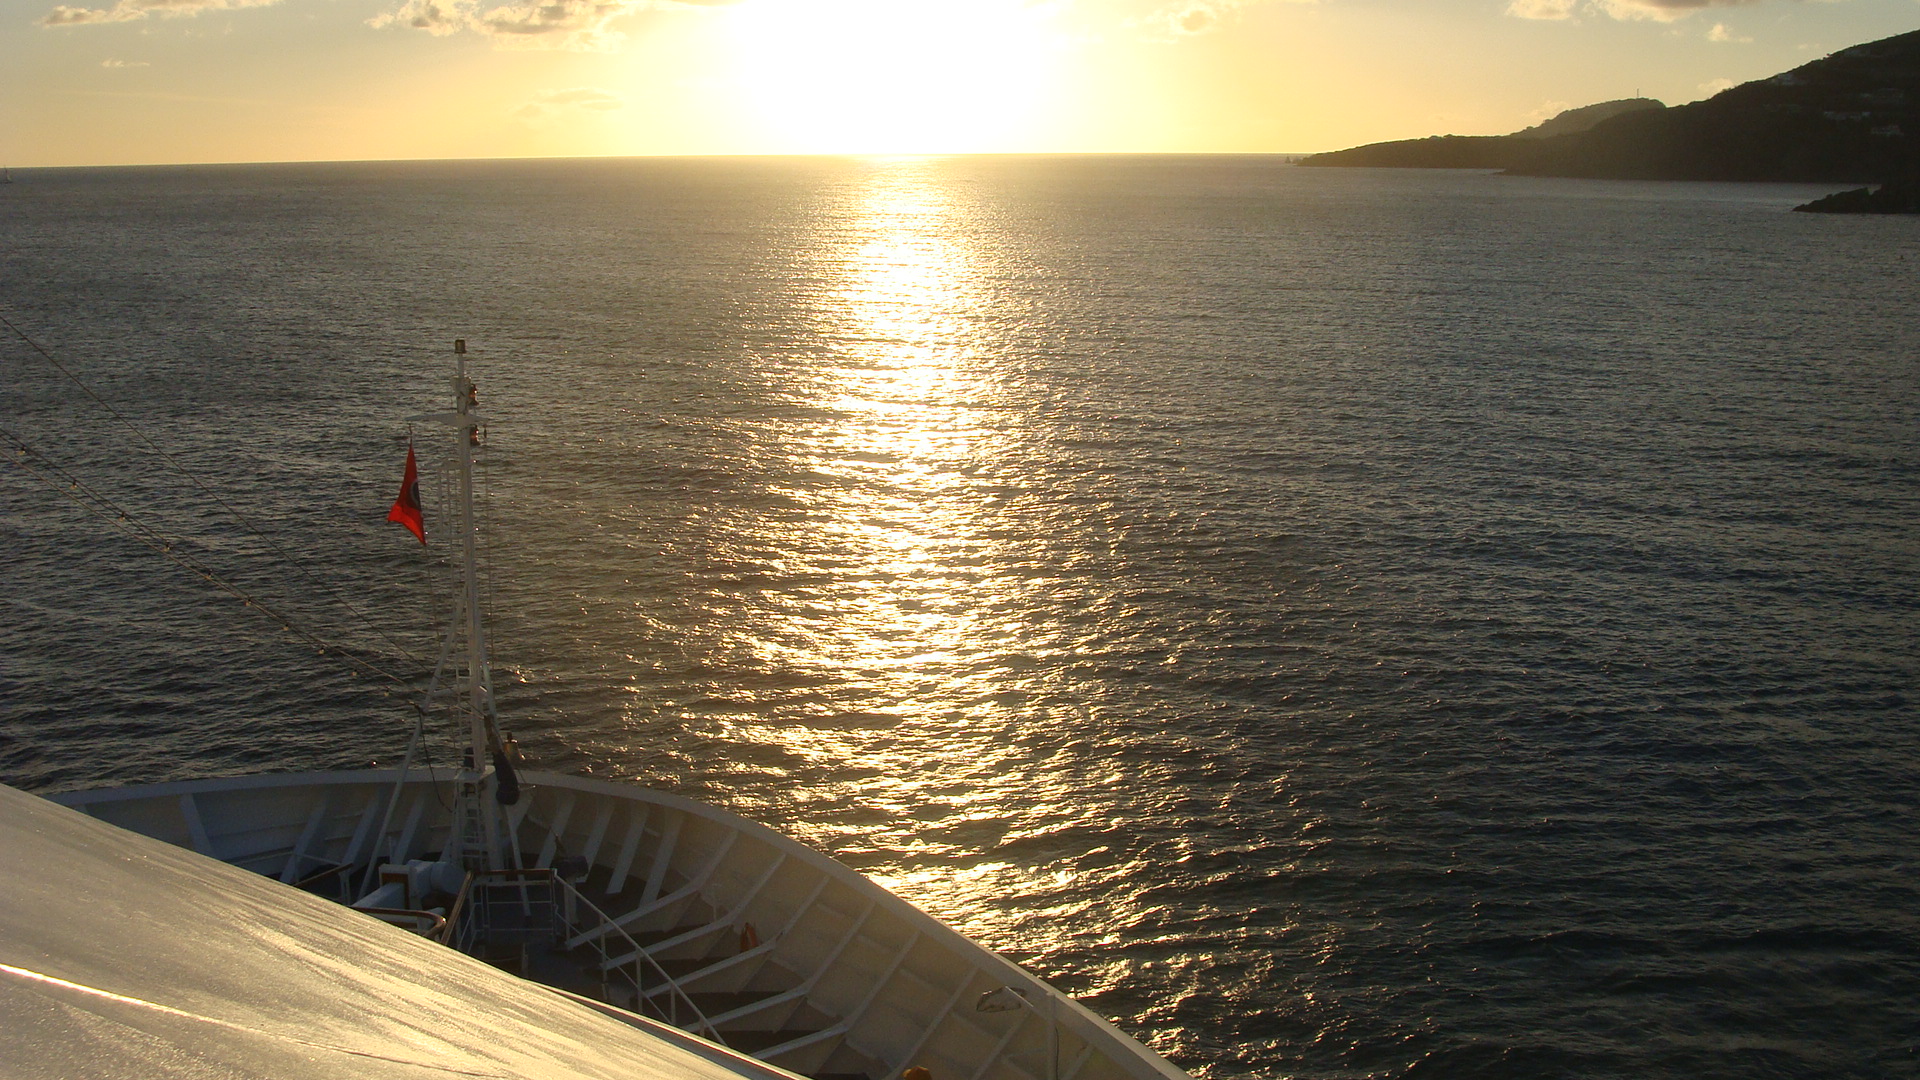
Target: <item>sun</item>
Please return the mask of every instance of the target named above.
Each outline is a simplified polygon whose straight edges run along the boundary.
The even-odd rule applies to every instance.
[[[1050,24],[1049,7],[1024,0],[748,0],[729,9],[735,67],[730,80],[741,96],[740,107],[767,143],[787,153],[911,154],[1026,150],[1045,123],[1064,39]]]

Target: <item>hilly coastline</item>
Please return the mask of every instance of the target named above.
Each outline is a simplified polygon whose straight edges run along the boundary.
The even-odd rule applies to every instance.
[[[1601,123],[1630,113],[1666,110],[1666,105],[1654,99],[1634,98],[1596,104],[1565,111],[1543,123],[1509,135],[1491,136],[1443,135],[1370,144],[1354,148],[1309,156],[1298,162],[1303,166],[1336,167],[1512,169],[1543,149],[1546,141],[1581,135]]]
[[[1495,169],[1518,175],[1622,179],[1824,182],[1886,185],[1895,189],[1885,195],[1911,195],[1920,164],[1915,138],[1920,135],[1920,30],[1844,50],[1777,76],[1737,86],[1706,100],[1670,108],[1646,99],[1628,99],[1570,111],[1541,126],[1504,136],[1444,136],[1373,144],[1304,158],[1302,166]]]

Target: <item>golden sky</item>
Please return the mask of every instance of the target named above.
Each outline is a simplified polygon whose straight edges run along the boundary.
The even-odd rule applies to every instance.
[[[0,0],[0,163],[9,166],[355,159],[690,154],[1060,152],[1303,152],[1434,133],[1486,134],[1513,131],[1570,107],[1642,93],[1675,104],[1799,65],[1840,48],[1920,27],[1918,0]]]

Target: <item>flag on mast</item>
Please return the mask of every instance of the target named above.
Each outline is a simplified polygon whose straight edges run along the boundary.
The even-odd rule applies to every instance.
[[[419,538],[423,546],[426,541],[419,491],[417,468],[413,446],[409,443],[402,488],[389,513],[387,520],[401,524]]]

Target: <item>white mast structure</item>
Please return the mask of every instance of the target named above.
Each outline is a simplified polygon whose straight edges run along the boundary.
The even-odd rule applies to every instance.
[[[453,460],[454,514],[458,537],[453,609],[435,674],[427,694],[429,703],[443,675],[464,650],[465,693],[456,692],[452,702],[456,715],[465,714],[468,758],[458,778],[459,798],[445,859],[463,863],[470,869],[501,869],[521,863],[517,844],[505,843],[504,807],[518,800],[518,788],[508,747],[499,732],[481,600],[474,501],[474,463],[479,429],[486,421],[475,409],[477,391],[467,375],[465,340],[454,341],[457,366],[452,381],[454,411],[426,414],[409,419],[442,423],[454,427],[456,450]]]

